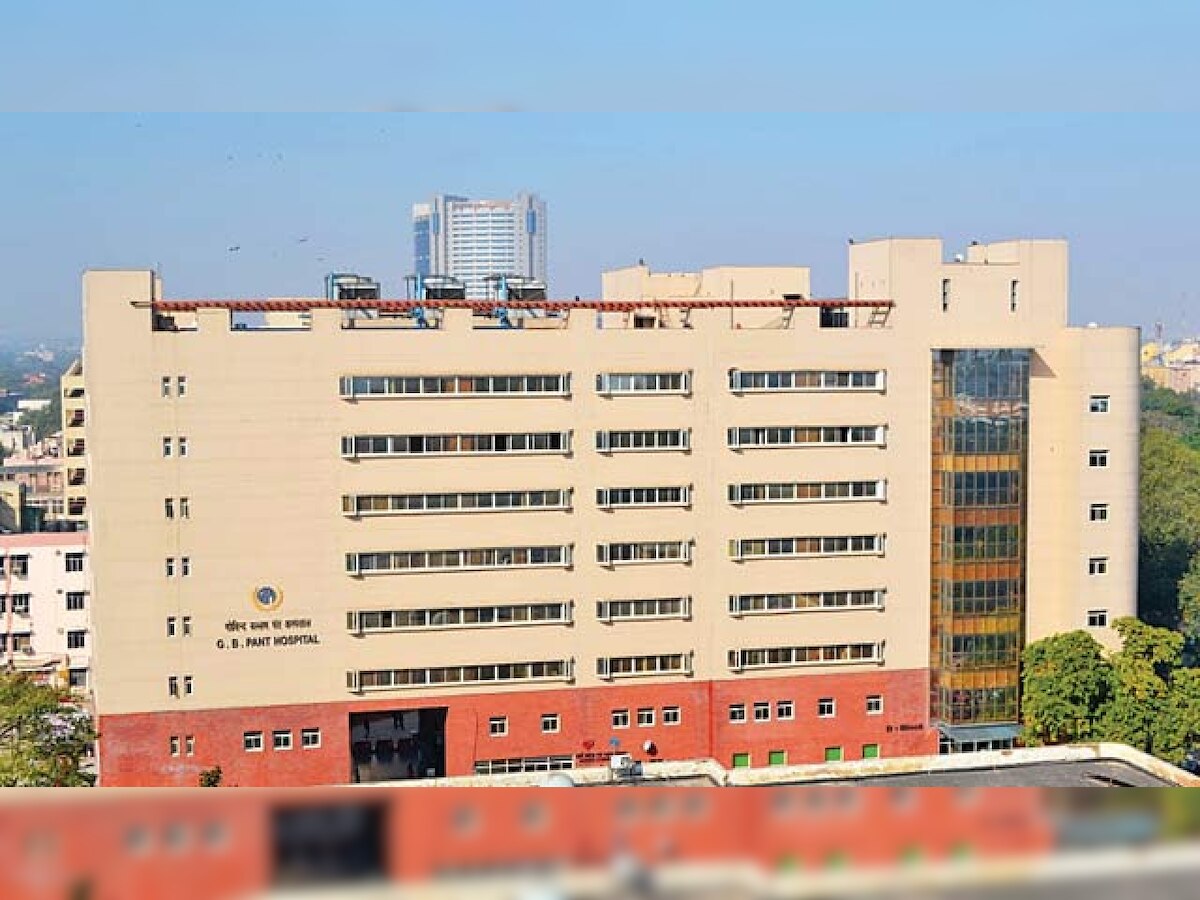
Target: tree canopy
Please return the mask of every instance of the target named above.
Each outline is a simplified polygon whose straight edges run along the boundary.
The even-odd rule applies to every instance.
[[[24,674],[0,673],[0,787],[86,786],[94,783],[94,776],[82,770],[82,763],[95,739],[91,718],[86,711],[75,705],[67,694],[53,687],[37,684]]]

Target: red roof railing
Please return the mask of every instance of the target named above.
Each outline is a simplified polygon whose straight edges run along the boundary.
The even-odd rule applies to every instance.
[[[552,311],[591,310],[602,312],[628,312],[650,309],[721,309],[772,308],[783,309],[806,308],[892,308],[895,301],[888,299],[743,299],[721,300],[691,299],[601,300],[480,300],[473,299],[411,300],[330,300],[318,298],[282,298],[275,299],[183,299],[154,301],[150,305],[157,313],[191,312],[203,309],[225,309],[235,312],[305,312],[317,309],[376,310],[382,313],[403,313],[418,309],[467,309],[485,314],[496,309]]]

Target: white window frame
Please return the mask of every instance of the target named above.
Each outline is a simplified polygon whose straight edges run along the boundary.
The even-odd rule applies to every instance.
[[[787,699],[785,700],[777,700],[775,707],[775,716],[778,721],[794,721],[795,717],[795,708],[793,700]]]
[[[656,723],[656,711],[655,707],[639,707],[636,716],[637,726],[640,728],[654,727]]]
[[[560,732],[561,728],[561,721],[559,713],[543,713],[541,716],[541,732],[545,734],[556,734]]]
[[[1086,617],[1086,623],[1088,628],[1103,628],[1108,627],[1109,621],[1109,614],[1107,608],[1092,608],[1087,610]]]
[[[691,452],[691,427],[685,428],[637,429],[616,429],[600,430],[595,432],[595,448],[597,452],[605,454],[626,453]],[[651,435],[655,435],[654,445],[634,446],[620,446],[614,443],[613,435]],[[679,445],[657,444],[658,436],[665,433],[678,434],[680,441]]]
[[[489,728],[489,737],[496,738],[500,738],[508,736],[508,716],[493,716],[489,718],[488,726]]]
[[[866,696],[865,704],[865,711],[867,716],[876,716],[884,714],[884,697],[880,694]]]
[[[728,705],[727,715],[729,724],[745,724],[748,722],[746,703],[734,703]]]
[[[677,706],[664,706],[662,709],[662,714],[661,718],[663,726],[675,726],[681,724],[682,715],[681,714],[681,707]]]
[[[599,621],[608,623],[629,621],[675,619],[690,620],[692,613],[693,597],[689,596],[677,597],[631,598],[597,600],[596,616]],[[679,607],[679,612],[668,611],[640,612],[639,607],[651,606],[659,611],[666,602],[674,605],[677,600]],[[627,607],[629,612],[625,614]]]
[[[1111,395],[1103,394],[1094,394],[1089,396],[1089,413],[1096,414],[1109,414],[1111,406]]]
[[[272,730],[272,751],[290,751],[294,747],[292,730],[288,729]]]
[[[842,644],[748,648],[735,648],[728,652],[728,664],[731,671],[737,672],[785,668],[803,668],[859,665],[882,666],[885,661],[886,641],[855,641]],[[869,645],[872,655],[868,657],[849,657],[841,658],[825,651],[837,651],[840,647],[852,648]],[[749,654],[786,654],[791,658],[778,661],[753,662],[749,658]],[[813,660],[797,659],[798,651],[818,651],[821,657]]]
[[[596,548],[597,564],[612,567],[639,565],[674,564],[690,564],[692,560],[692,549],[694,542],[691,538],[680,540],[614,542],[598,544]],[[656,556],[652,558],[641,557],[637,558],[614,558],[613,550],[618,547],[641,548],[655,547],[655,554],[670,547],[678,547],[679,556]]]
[[[728,501],[730,505],[739,506],[789,504],[832,503],[887,502],[887,479],[855,479],[840,481],[818,482],[752,482],[732,483],[728,485]],[[819,487],[822,496],[812,497],[797,496],[802,488]],[[875,493],[854,495],[856,486],[874,485]],[[746,488],[761,489],[764,497],[744,497]],[[836,492],[846,486],[847,494],[841,495]]]
[[[836,710],[837,705],[836,698],[824,697],[817,700],[817,718],[829,719],[830,718],[836,718],[837,713]]]
[[[596,489],[596,504],[598,508],[608,509],[655,507],[690,507],[693,485],[681,485],[652,486],[638,487],[604,487]],[[679,491],[679,499],[660,499],[666,491]],[[638,499],[640,491],[643,496],[652,496],[654,499]]]
[[[694,671],[694,651],[690,651],[598,657],[596,661],[596,672],[597,678],[605,680],[686,675],[691,676]],[[680,668],[658,668],[663,658],[680,657]],[[637,662],[654,660],[655,668],[636,669]],[[626,660],[633,668],[627,672],[624,667]]]
[[[821,393],[825,392],[852,393],[886,393],[886,369],[825,369],[743,370],[735,368],[729,371],[729,391],[735,395],[766,393]],[[873,375],[876,383],[869,385],[854,385],[855,376]],[[820,384],[812,385],[796,383],[809,380],[813,375]],[[849,385],[837,384],[843,375],[848,376]],[[762,386],[753,384],[754,380],[765,382]]]
[[[752,708],[753,721],[757,723],[770,722],[772,710],[770,701],[754,701]]]
[[[883,588],[821,591],[728,595],[728,614],[734,617],[801,613],[881,610],[885,609],[887,589]],[[821,602],[816,605],[798,605],[801,597],[819,596]],[[869,594],[872,602],[868,603],[849,603],[854,599],[865,599]],[[835,602],[844,596],[847,603]],[[754,605],[746,605],[747,601]]]
[[[1109,568],[1109,557],[1105,556],[1088,557],[1088,576],[1103,576],[1108,574]]]
[[[1103,523],[1109,521],[1109,504],[1105,502],[1098,503],[1090,503],[1088,512],[1089,522],[1096,523]]]
[[[630,713],[629,709],[615,709],[611,711],[611,729],[626,729],[630,727]]]
[[[339,396],[344,399],[363,400],[398,398],[413,399],[468,399],[542,397],[571,397],[571,372],[547,372],[543,373],[491,373],[485,374],[463,373],[395,375],[347,375],[339,377]],[[560,378],[559,388],[552,390],[530,390],[531,379]],[[523,379],[523,389],[513,390],[492,390],[497,379]],[[382,380],[384,391],[358,390],[355,382],[366,379]],[[478,385],[472,385],[470,390],[460,390],[462,379],[489,379],[489,387],[485,390],[478,390]],[[437,382],[439,388],[451,379],[454,383],[452,391],[433,390],[425,391],[431,382]],[[414,391],[406,389],[414,386],[418,389]]]
[[[658,395],[667,395],[690,396],[692,385],[692,370],[677,370],[672,371],[638,372],[605,372],[596,374],[596,394],[606,397]],[[652,379],[656,386],[648,387],[621,386],[619,379],[639,379]],[[672,376],[679,376],[680,387],[663,388],[658,386],[659,381]]]
[[[886,535],[882,534],[872,535],[812,535],[730,539],[729,554],[731,559],[738,562],[763,559],[783,559],[837,557],[886,556]],[[821,541],[821,549],[815,552],[799,551],[794,549],[788,550],[781,548],[774,553],[771,548],[772,542],[807,541],[815,539]],[[873,545],[870,549],[858,550],[853,549],[841,550],[827,550],[824,542],[845,540],[853,543],[855,539],[872,539]],[[747,544],[764,543],[764,553],[747,553]]]
[[[248,731],[243,733],[243,748],[244,752],[252,752],[256,753],[264,751],[264,735],[262,731]]]
[[[1098,469],[1108,468],[1110,459],[1110,452],[1106,449],[1089,449],[1088,454],[1088,464],[1089,468]]]
[[[318,749],[321,745],[321,729],[318,727],[307,727],[301,729],[301,749]]]

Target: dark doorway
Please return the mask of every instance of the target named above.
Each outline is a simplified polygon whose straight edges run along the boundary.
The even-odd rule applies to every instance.
[[[445,776],[445,725],[447,708],[440,707],[400,710],[390,710],[350,714],[350,734],[352,767],[351,778],[353,783],[362,783]]]
[[[294,886],[337,883],[381,878],[386,875],[384,824],[384,811],[378,804],[342,804],[278,808],[272,811],[271,827],[273,883],[278,886]]]

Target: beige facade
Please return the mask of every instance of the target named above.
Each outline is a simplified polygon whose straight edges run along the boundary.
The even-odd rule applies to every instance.
[[[1136,329],[1067,327],[1067,248],[1060,240],[974,245],[963,262],[944,262],[941,241],[905,239],[851,245],[847,302],[810,305],[807,268],[726,269],[662,276],[641,267],[604,274],[605,301],[635,301],[510,311],[507,324],[479,309],[427,306],[423,328],[401,303],[364,320],[322,301],[284,305],[165,302],[151,272],[92,271],[84,279],[88,497],[96,597],[97,703],[102,716],[444,696],[468,686],[490,693],[927,670],[930,664],[931,357],[934,350],[1030,349],[1026,632],[1029,639],[1086,626],[1107,641],[1105,622],[1135,612],[1138,337]],[[441,626],[499,606],[519,606],[545,623]],[[356,613],[428,610],[425,627],[372,629]],[[520,662],[563,664],[524,670],[526,681],[492,681],[471,667]],[[297,328],[236,328],[240,311],[309,312],[275,319]],[[435,393],[378,395],[417,377],[437,380]],[[419,670],[429,682],[401,687],[375,673]],[[766,595],[785,596],[791,610],[754,610]],[[519,383],[477,380],[516,375],[560,377]],[[623,448],[650,440],[670,446]]]

